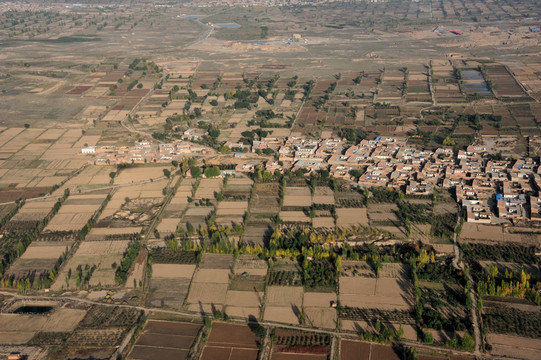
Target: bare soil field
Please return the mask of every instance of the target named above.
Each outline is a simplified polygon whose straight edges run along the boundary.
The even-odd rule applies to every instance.
[[[48,332],[72,332],[86,315],[86,310],[72,309],[65,307],[61,307],[54,310],[47,315],[11,314],[0,314],[0,322],[2,325],[0,342],[4,344],[19,344],[28,342],[36,333],[41,331]]]
[[[233,255],[225,254],[218,254],[204,253],[201,262],[199,265],[199,269],[231,269],[234,260]]]
[[[498,226],[483,225],[481,224],[465,223],[460,234],[461,239],[483,240],[500,241],[504,241],[504,234],[502,228]]]
[[[161,236],[162,236],[175,233],[177,229],[177,226],[180,222],[180,218],[163,218],[160,222],[157,227],[156,227]]]
[[[304,311],[308,323],[312,325],[313,327],[329,329],[335,329],[337,325],[337,321],[338,317],[335,308],[309,307],[304,306]]]
[[[58,212],[48,224],[44,230],[45,231],[76,231],[81,230],[100,207],[102,203],[106,198],[106,194],[100,194],[98,195],[74,195],[73,198],[67,198],[72,202],[67,201],[63,204]]]
[[[261,306],[264,294],[263,292],[249,291],[242,291],[228,290],[226,297],[226,304],[228,308],[234,306],[238,307],[242,307],[257,308]]]
[[[339,297],[342,304],[346,306],[364,308],[378,308],[384,310],[409,310],[413,304],[411,283],[403,277],[400,278],[388,277],[373,278],[340,276],[339,281],[340,290]],[[387,271],[388,275],[393,275],[393,273],[399,271],[393,268],[392,271]]]
[[[277,352],[272,354],[272,360],[322,360],[327,359],[327,355],[308,354],[304,353],[298,354],[300,353],[279,353]]]
[[[193,280],[196,283],[216,283],[227,284],[229,283],[230,269],[213,269],[199,268],[195,273]]]
[[[279,203],[279,197],[280,185],[277,183],[256,183],[254,186],[254,194],[250,201],[250,212],[257,214],[265,214],[274,215],[278,213],[280,204]]]
[[[247,225],[243,234],[243,241],[248,244],[252,244],[259,245],[263,246],[268,240],[274,229],[271,226],[270,221],[266,222],[256,222],[248,221]]]
[[[117,185],[128,184],[136,182],[149,181],[152,179],[155,180],[164,176],[162,171],[165,169],[170,170],[170,166],[154,166],[150,167],[140,167],[128,168],[121,170],[119,174],[115,177],[114,182]]]
[[[22,256],[17,259],[9,268],[6,272],[7,277],[13,276],[18,279],[27,277],[31,273],[37,274],[44,273],[48,273],[54,266],[58,259],[63,253],[67,253],[75,241],[72,237],[72,241],[35,241],[31,243]]]
[[[250,318],[260,319],[261,315],[261,309],[258,305],[257,307],[242,306],[226,305],[224,311],[229,317],[233,317],[245,319],[252,319]]]
[[[215,199],[215,194],[220,192],[222,188],[223,184],[223,179],[215,178],[206,178],[201,180],[195,194],[194,198],[195,200],[204,199]]]
[[[309,207],[312,203],[311,195],[309,187],[286,187],[285,192],[284,200],[283,202],[283,206],[288,207],[288,206],[293,207]]]
[[[370,360],[370,348],[371,344],[366,342],[355,341],[347,340],[341,340],[340,347],[340,353],[341,355],[340,360]]]
[[[335,226],[335,221],[333,217],[316,217],[312,219],[312,226],[315,228],[334,228]]]
[[[304,291],[302,287],[284,286],[267,286],[266,292],[265,303],[268,305],[272,305],[274,306],[279,305],[283,306],[294,305],[300,308],[303,302],[303,295]]]
[[[185,264],[153,264],[152,269],[152,278],[150,281],[150,290],[147,296],[147,303],[155,307],[160,307],[164,306],[176,309],[181,309],[187,296],[192,277],[195,270],[195,265]]]
[[[152,278],[150,282],[150,286],[146,301],[149,306],[156,307],[165,307],[179,310],[182,309],[190,287],[191,279],[187,278]]]
[[[235,274],[241,274],[246,273],[250,276],[266,276],[268,268],[268,265],[266,261],[250,255],[240,255],[236,260],[234,265],[233,272]]]
[[[213,308],[220,310],[225,303],[227,294],[228,284],[210,283],[198,283],[192,282],[186,302],[189,311],[200,312],[208,312],[213,313]]]
[[[338,219],[337,220],[337,226],[340,228],[347,228],[353,226],[368,226],[367,208],[337,208],[336,211]]]
[[[280,219],[286,223],[309,223],[311,222],[311,218],[303,211],[280,211],[279,215]]]
[[[216,213],[217,217],[224,216],[240,215],[241,217],[247,211],[248,207],[248,201],[222,201],[218,203],[218,204]]]
[[[152,274],[153,278],[174,278],[178,279],[183,278],[187,278],[191,279],[195,270],[196,265],[182,264],[152,264]]]
[[[127,359],[141,360],[161,358],[159,359],[187,359],[189,351],[197,335],[202,326],[196,324],[166,321],[149,320],[145,325],[143,332],[137,341]]]
[[[331,205],[335,203],[334,194],[331,188],[321,186],[317,186],[315,189],[312,199],[313,204],[326,204]]]
[[[224,196],[243,196],[248,197],[250,193],[251,189],[253,185],[253,181],[248,178],[229,178],[224,190]]]
[[[253,349],[257,349],[257,338],[247,325],[240,325],[227,323],[215,322],[213,325],[208,338],[207,345],[211,346]]]
[[[91,274],[89,284],[95,286],[99,284],[104,285],[116,285],[114,264],[120,265],[124,253],[130,242],[129,240],[105,240],[103,241],[83,241],[79,246],[72,258],[70,258],[57,277],[51,288],[52,290],[57,291],[66,288],[76,288],[76,283],[75,272],[79,265],[83,268],[85,273],[95,265],[95,269]],[[69,268],[73,273],[70,279],[68,276]]]
[[[293,305],[285,306],[275,306],[266,304],[264,311],[263,320],[267,321],[271,321],[288,324],[299,324],[298,317],[300,313],[300,309]]]
[[[487,341],[491,344],[492,348],[490,351],[491,355],[496,356],[516,358],[531,360],[535,360],[539,359],[539,355],[541,352],[541,340],[537,339],[527,338],[505,334],[506,335],[489,333],[487,336]]]

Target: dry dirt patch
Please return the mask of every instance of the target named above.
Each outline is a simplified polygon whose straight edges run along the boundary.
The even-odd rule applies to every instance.
[[[266,305],[276,305],[287,306],[294,305],[300,307],[302,306],[303,298],[303,287],[285,286],[268,286],[266,292]]]
[[[152,278],[170,278],[172,279],[185,278],[191,279],[195,270],[196,265],[186,264],[152,264]]]
[[[532,360],[538,360],[541,352],[541,339],[536,339],[520,337],[506,334],[507,335],[488,333],[488,342],[492,345],[491,354],[497,356],[509,357]]]
[[[364,226],[368,225],[367,208],[336,208],[337,218],[337,226],[342,228],[361,225]]]

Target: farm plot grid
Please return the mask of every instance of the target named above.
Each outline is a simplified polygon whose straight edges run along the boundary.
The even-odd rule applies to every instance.
[[[106,197],[106,194],[99,194],[95,195],[72,195],[66,200],[58,212],[48,224],[43,231],[77,231],[81,230],[100,207]]]
[[[202,351],[201,360],[220,360],[224,359],[255,360],[258,358],[258,340],[252,331],[249,326],[232,324],[227,323],[215,322],[213,324],[206,344]]]
[[[226,300],[233,262],[233,256],[220,254],[203,254],[202,260],[194,275],[186,302],[186,306],[189,311],[208,313],[215,313],[216,310],[222,311]]]
[[[148,304],[155,307],[166,307],[176,309],[181,309],[187,296],[192,278],[196,265],[194,264],[168,264],[154,263],[152,266],[152,277],[150,283],[150,290],[146,300]]]
[[[83,241],[79,246],[72,258],[70,258],[57,277],[51,288],[54,291],[65,289],[69,289],[80,288],[86,284],[93,286],[113,286],[116,284],[115,275],[116,267],[120,265],[124,253],[130,244],[130,240],[104,240],[102,241]]]
[[[280,185],[277,183],[258,183],[254,185],[253,194],[250,200],[249,211],[249,216],[242,239],[244,243],[264,246],[267,242],[273,230],[273,218],[280,212],[280,199],[279,201]]]
[[[248,318],[253,317],[259,320],[260,316],[260,309],[263,304],[265,282],[268,266],[266,261],[247,255],[242,255],[235,261],[233,269],[233,274],[226,297],[225,312],[228,316],[235,317]]]
[[[187,359],[191,348],[197,336],[201,329],[201,326],[196,324],[170,321],[149,320],[144,326],[142,334],[137,340],[133,348],[128,356],[128,359],[139,360],[164,359],[164,360],[175,359]]]
[[[330,349],[331,337],[327,334],[319,334],[307,332],[301,332],[279,329],[275,329],[273,335],[271,359],[274,360],[292,360],[296,359],[311,360],[323,360],[328,358]]]
[[[390,346],[350,340],[342,340],[340,344],[340,360],[378,360],[382,359],[389,360],[398,360],[402,359],[402,353],[398,353]]]
[[[409,276],[409,270],[406,265],[393,263],[383,263],[378,277],[370,265],[362,261],[345,261],[339,277],[339,299],[345,310],[339,316],[343,317],[342,326],[343,330],[354,330],[368,326],[363,317],[357,318],[355,309],[361,309],[357,312],[363,313],[365,309],[376,309],[384,312],[403,311],[407,318],[412,310],[413,302],[413,291]]]

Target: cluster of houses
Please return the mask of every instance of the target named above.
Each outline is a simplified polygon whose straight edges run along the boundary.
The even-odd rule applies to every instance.
[[[455,153],[451,148],[439,148],[435,151],[420,150],[409,146],[404,142],[393,138],[379,137],[373,140],[363,140],[355,145],[348,145],[344,140],[338,139],[313,140],[302,137],[291,137],[285,140],[270,138],[264,138],[253,143],[252,151],[271,149],[278,154],[278,159],[266,162],[265,170],[273,172],[288,169],[295,171],[303,168],[308,173],[327,169],[333,177],[354,181],[362,188],[376,186],[393,188],[404,192],[408,195],[432,195],[435,188],[455,190],[458,203],[465,209],[468,222],[505,224],[514,221],[526,219],[541,221],[541,198],[536,195],[541,186],[541,167],[532,159],[504,160],[490,160],[484,147],[472,145]],[[252,172],[260,165],[256,160],[238,164],[235,172]],[[243,153],[235,156],[243,157]]]
[[[184,6],[195,7],[222,7],[226,6],[235,7],[252,7],[256,6],[275,7],[287,6],[296,5],[314,5],[315,1],[303,0],[211,0],[202,2],[200,1],[192,1],[184,4]],[[328,3],[333,2],[336,0],[318,0],[317,3]],[[371,2],[377,2],[377,0],[368,0]]]
[[[224,146],[238,150],[233,156],[237,165],[227,173],[251,173],[262,167],[269,172],[289,170],[294,171],[302,170],[308,174],[326,169],[334,178],[341,178],[354,182],[362,188],[376,186],[392,188],[403,191],[408,195],[431,195],[436,188],[454,190],[459,204],[465,209],[468,222],[491,223],[504,223],[525,219],[541,221],[541,198],[536,195],[541,186],[541,167],[532,159],[504,160],[490,160],[484,147],[471,145],[455,154],[451,148],[439,148],[435,151],[421,150],[407,146],[406,142],[388,137],[362,141],[355,145],[350,145],[343,139],[325,139],[319,140],[298,136],[292,136],[285,139],[269,137],[254,141],[251,147],[238,143],[225,142]],[[204,146],[185,141],[155,144],[147,141],[136,141],[134,146],[112,147],[85,147],[80,152],[93,155],[91,163],[97,165],[113,165],[123,163],[169,162],[180,159],[184,156],[195,156],[209,154],[209,149]],[[276,157],[267,161],[249,159],[247,152],[262,153],[269,148]]]
[[[81,153],[87,155],[92,155],[88,162],[94,165],[142,164],[147,163],[171,163],[171,161],[180,159],[185,156],[206,155],[209,150],[207,147],[189,142],[181,141],[173,143],[166,143],[154,144],[148,141],[135,141],[134,146],[86,146],[81,149]]]

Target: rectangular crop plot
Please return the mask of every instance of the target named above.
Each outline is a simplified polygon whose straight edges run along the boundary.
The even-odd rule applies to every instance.
[[[203,351],[201,359],[209,360],[222,359],[227,359],[256,360],[258,355],[257,338],[247,325],[241,325],[221,323],[214,323],[210,332],[208,340]]]
[[[222,201],[218,203],[216,214],[218,217],[223,216],[231,216],[238,215],[242,216],[247,211],[248,207],[248,201]]]
[[[152,268],[152,278],[184,278],[191,279],[193,274],[195,270],[195,265],[183,264],[154,264]]]
[[[284,199],[283,206],[288,207],[288,206],[293,207],[309,207],[312,203],[310,189],[307,187],[286,187]]]
[[[358,341],[342,340],[341,343],[341,347],[340,351],[341,355],[341,360],[370,360],[370,343],[367,343]]]
[[[340,346],[340,351],[341,355],[340,360],[398,360],[402,358],[402,354],[397,354],[391,346],[381,345],[349,340],[342,340]]]
[[[203,254],[201,263],[199,265],[199,269],[231,269],[234,260],[233,255],[225,254],[216,254],[206,253]]]
[[[352,307],[365,308],[375,308],[383,310],[410,310],[413,304],[411,283],[407,275],[407,269],[401,266],[386,266],[379,278],[358,276],[340,276],[339,280],[340,290],[340,300],[343,305]]]
[[[367,208],[337,208],[336,211],[338,219],[337,220],[337,226],[341,228],[345,228],[353,226],[360,226],[358,225],[364,226],[368,225]]]
[[[154,264],[152,268],[152,278],[150,282],[150,292],[147,298],[147,302],[151,305],[157,307],[165,306],[176,309],[180,309],[182,307],[187,295],[193,273],[195,269],[195,265],[185,264]]]
[[[228,180],[224,190],[224,196],[229,197],[245,197],[247,198],[250,194],[251,189],[253,184],[252,180],[248,178],[233,178]]]
[[[319,186],[315,189],[312,201],[315,204],[327,204],[331,205],[334,204],[335,199],[334,198],[334,194],[331,188]]]
[[[74,274],[66,284],[65,280],[70,268],[74,273],[80,264],[84,275],[89,270],[88,268],[96,267],[90,278],[89,284],[93,286],[100,284],[103,285],[115,285],[115,271],[113,264],[120,264],[124,253],[130,242],[129,240],[115,240],[105,241],[83,241],[73,256],[63,268],[52,287],[55,291],[65,287],[70,288],[76,287],[76,280]]]
[[[176,309],[181,309],[187,296],[190,285],[191,279],[167,278],[153,278],[150,282],[150,290],[147,299],[147,303],[154,307],[166,307]]]
[[[139,359],[143,360],[150,359],[187,359],[190,349],[201,327],[200,325],[188,323],[149,320],[143,329],[143,333],[138,339],[132,351],[127,359]]]

